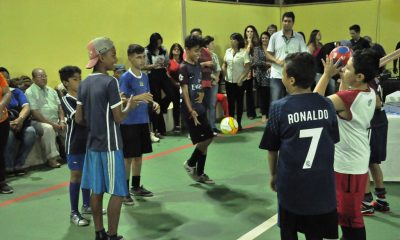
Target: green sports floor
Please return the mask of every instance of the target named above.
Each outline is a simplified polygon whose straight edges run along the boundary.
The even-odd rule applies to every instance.
[[[206,173],[216,181],[216,185],[208,186],[195,183],[189,178],[183,168],[183,163],[193,150],[187,135],[172,135],[153,145],[153,153],[146,156],[142,170],[142,184],[155,193],[155,197],[137,199],[135,206],[122,206],[119,228],[119,233],[129,240],[133,239],[144,240],[150,239],[183,240],[199,239],[222,240],[279,239],[279,229],[275,223],[277,204],[276,194],[268,188],[268,169],[265,151],[257,149],[264,127],[258,119],[250,121],[245,118],[243,125],[248,127],[241,133],[234,136],[220,136],[216,138],[209,149],[206,167]],[[0,240],[18,240],[22,239],[37,240],[63,240],[94,239],[93,222],[87,227],[77,227],[70,223],[69,216],[70,207],[68,189],[69,173],[68,166],[64,165],[59,169],[52,170],[44,167],[32,170],[23,177],[9,179],[9,183],[14,187],[16,193],[9,195],[0,195]],[[367,232],[367,239],[378,240],[393,240],[400,239],[400,183],[385,183],[388,193],[387,198],[391,205],[391,213],[378,213],[370,217],[365,217]],[[108,195],[104,202],[106,207]],[[301,235],[298,239],[305,239]]]

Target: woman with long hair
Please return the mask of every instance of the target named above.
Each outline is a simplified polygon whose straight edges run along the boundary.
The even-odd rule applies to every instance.
[[[147,71],[149,79],[150,85],[150,90],[152,95],[155,102],[160,103],[161,110],[161,114],[157,114],[154,112],[150,112],[150,117],[154,132],[155,136],[161,138],[166,135],[166,128],[163,116],[163,113],[167,113],[167,108],[166,103],[169,102],[169,98],[171,98],[171,92],[173,88],[172,84],[167,75],[167,68],[169,60],[168,56],[167,51],[162,45],[163,39],[159,33],[153,33],[150,37],[149,43],[146,47],[145,51],[146,63],[143,69]],[[164,99],[162,99],[162,95],[161,93],[162,89],[166,95]],[[154,138],[153,133],[152,135],[153,140]]]
[[[173,103],[173,110],[174,128],[174,132],[178,133],[181,131],[180,120],[180,90],[179,75],[179,71],[180,65],[183,60],[183,53],[184,51],[182,47],[179,43],[175,43],[170,47],[169,58],[169,62],[167,70],[167,73],[171,81],[173,88],[171,92],[172,94],[170,99]]]
[[[268,43],[269,43],[270,35],[266,30],[265,32],[261,33],[260,38],[261,45],[254,48],[252,62],[252,66],[254,70],[254,76],[257,87],[257,91],[259,104],[262,117],[262,122],[266,124],[268,116],[270,101],[270,71],[271,63],[267,60],[265,52],[267,51]]]
[[[310,53],[315,57],[317,56],[320,50],[323,45],[320,41],[321,41],[322,38],[321,33],[319,30],[315,29],[311,32],[309,40],[307,44],[307,47]]]
[[[246,105],[247,117],[252,120],[256,117],[253,92],[253,72],[254,71],[250,70],[246,79],[243,83],[244,90],[246,91]],[[259,36],[256,28],[252,25],[248,25],[245,29],[244,31],[245,49],[251,59],[253,56],[253,52],[255,47],[259,46]]]
[[[224,74],[225,78],[225,84],[228,101],[229,109],[229,113],[231,117],[235,117],[235,112],[237,116],[237,121],[239,125],[239,131],[243,130],[242,129],[241,121],[243,112],[243,99],[244,91],[243,82],[246,81],[248,74],[250,70],[250,60],[249,55],[245,49],[245,42],[242,35],[239,33],[233,33],[230,37],[231,48],[226,50],[224,58],[224,62],[222,66],[222,70]]]

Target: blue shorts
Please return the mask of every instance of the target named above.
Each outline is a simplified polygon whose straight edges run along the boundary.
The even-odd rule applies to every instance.
[[[123,154],[121,150],[106,152],[98,152],[87,150],[83,172],[82,180],[81,185],[82,188],[90,189],[96,194],[102,194],[106,192],[110,194],[123,197],[128,196],[128,190],[126,184],[125,170],[124,159]]]
[[[67,156],[67,160],[68,166],[70,170],[78,171],[82,171],[83,169],[84,164],[85,154],[68,154]]]

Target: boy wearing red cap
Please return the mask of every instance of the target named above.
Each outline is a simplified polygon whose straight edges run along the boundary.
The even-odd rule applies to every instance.
[[[128,195],[127,189],[125,185],[125,173],[124,160],[122,150],[122,142],[119,124],[128,114],[128,112],[137,106],[139,101],[150,101],[151,97],[140,99],[131,96],[127,101],[126,107],[123,110],[119,89],[118,80],[113,77],[108,75],[107,71],[114,69],[114,65],[117,61],[116,52],[113,42],[110,39],[103,37],[92,40],[87,47],[90,59],[86,67],[93,68],[93,72],[80,84],[78,92],[77,105],[75,120],[78,124],[83,124],[87,126],[88,130],[87,149],[83,171],[82,182],[82,188],[92,189],[91,204],[96,234],[96,240],[111,239],[109,240],[124,239],[117,235],[118,224],[119,220],[122,201],[123,197]],[[102,215],[102,206],[103,194],[106,192],[111,194],[108,206],[108,234],[104,229]]]

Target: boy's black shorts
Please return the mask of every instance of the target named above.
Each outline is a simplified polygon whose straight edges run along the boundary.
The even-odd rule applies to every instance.
[[[388,126],[389,125],[385,124],[380,126],[372,128],[371,127],[370,134],[370,147],[371,151],[370,158],[370,164],[380,164],[381,162],[386,160],[387,142],[387,138]]]
[[[146,153],[152,153],[152,146],[150,136],[149,127],[148,122],[144,124],[120,125],[121,133],[123,144],[123,150],[124,158],[128,158],[139,157]]]
[[[200,115],[197,118],[200,123],[200,125],[195,126],[194,119],[190,118],[185,114],[185,122],[187,126],[190,136],[191,140],[193,144],[197,144],[198,143],[214,137],[213,132],[209,124],[205,113]]]
[[[385,111],[380,109],[375,111],[373,118],[371,121],[371,126],[369,134],[371,154],[370,155],[370,164],[379,164],[386,159],[387,142],[388,124],[388,120]]]
[[[336,208],[331,212],[323,214],[315,215],[299,215],[291,212],[279,206],[279,223],[281,234],[281,239],[293,239],[293,234],[297,232],[303,233],[310,237],[319,238],[338,239],[338,216]]]

